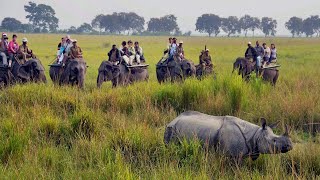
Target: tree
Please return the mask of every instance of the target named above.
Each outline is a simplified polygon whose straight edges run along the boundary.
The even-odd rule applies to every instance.
[[[148,31],[154,33],[159,33],[176,34],[181,34],[181,32],[178,26],[177,22],[177,18],[173,15],[166,15],[166,16],[158,18],[151,18],[147,24],[148,24],[147,32]]]
[[[313,27],[315,27],[314,23],[314,19],[311,17],[306,18],[308,19],[303,20],[303,23],[302,30],[306,35],[308,37],[310,36],[311,38],[312,36],[315,32],[315,28]]]
[[[203,32],[208,33],[209,37],[213,34],[216,36],[220,33],[221,23],[221,19],[219,16],[212,14],[203,14],[202,16],[198,17],[196,24],[196,31],[203,33]]]
[[[263,17],[261,21],[261,27],[262,31],[265,35],[265,37],[266,37],[270,35],[275,36],[276,32],[277,25],[277,21],[271,18],[267,17]]]
[[[161,20],[158,18],[151,18],[147,24],[148,24],[147,31],[155,33],[156,32],[161,32],[162,30],[161,24]]]
[[[68,34],[76,34],[77,32],[77,28],[75,26],[71,26],[67,31]]]
[[[119,14],[120,13],[114,13],[111,15],[105,15],[101,20],[102,28],[103,26],[106,32],[122,34],[120,33],[125,30],[125,29],[122,23],[123,19],[122,18]]]
[[[245,37],[247,37],[247,33],[250,28],[251,30],[252,22],[252,17],[250,15],[246,15],[242,17],[241,17],[239,21],[241,28],[244,32],[245,33]]]
[[[35,28],[39,28],[41,32],[46,31],[48,31],[55,32],[58,27],[58,22],[59,22],[58,18],[55,17],[55,10],[50,6],[43,4],[37,4],[33,2],[29,2],[28,5],[24,5],[25,12],[29,14],[25,17],[29,20],[29,22],[35,26]]]
[[[188,32],[183,33],[183,36],[191,36],[192,32],[190,31],[186,31]]]
[[[239,21],[239,19],[235,16],[230,16],[227,18],[223,18],[222,21],[222,25],[221,27],[224,32],[226,32],[228,37],[230,37],[230,35],[238,33],[241,33],[241,27]]]
[[[260,24],[260,19],[256,17],[252,17],[251,19],[250,28],[253,33],[253,36],[254,38],[255,30],[260,28],[261,22]]]
[[[140,16],[133,12],[129,12],[131,13],[123,13],[122,16],[122,26],[125,27],[123,28],[129,32],[127,33],[131,32],[135,32],[134,33],[140,32],[144,30],[144,26],[145,22],[144,18]]]
[[[310,18],[312,22],[313,29],[316,34],[316,37],[319,37],[320,35],[320,19],[318,15],[314,16],[311,16]]]
[[[78,27],[76,31],[78,32],[76,33],[91,33],[93,29],[91,25],[87,23],[83,23],[82,25]]]
[[[103,19],[105,15],[101,14],[98,15],[92,20],[91,25],[94,29],[95,28],[99,29],[99,33],[100,35],[103,28],[104,28],[102,22]]]
[[[285,23],[285,27],[291,32],[293,38],[294,37],[296,36],[294,35],[300,36],[300,35],[303,31],[302,32],[303,22],[302,18],[295,17],[291,17],[289,21]]]
[[[23,33],[27,33],[34,32],[34,28],[33,25],[29,24],[22,24],[21,27],[21,32]]]
[[[1,27],[6,30],[13,32],[13,31],[18,32],[20,31],[22,27],[22,23],[18,20],[14,19],[16,18],[6,17],[6,19],[5,17],[1,23]]]

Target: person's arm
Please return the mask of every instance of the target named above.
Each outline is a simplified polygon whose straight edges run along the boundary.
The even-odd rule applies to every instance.
[[[143,50],[141,46],[140,49],[140,55],[143,56]]]

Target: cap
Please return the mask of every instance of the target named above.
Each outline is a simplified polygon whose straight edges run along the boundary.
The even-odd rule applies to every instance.
[[[24,37],[22,40],[22,42],[28,42],[27,38]]]
[[[77,41],[78,40],[75,39],[71,40],[73,43],[76,43]]]
[[[129,39],[128,43],[132,43],[131,39],[130,41]]]
[[[248,41],[248,45],[251,45],[253,43],[249,42]]]
[[[180,41],[179,44],[183,44],[183,41]]]
[[[6,33],[2,33],[3,38],[4,37],[8,35]]]
[[[209,52],[211,50],[207,49],[206,48],[206,52]]]

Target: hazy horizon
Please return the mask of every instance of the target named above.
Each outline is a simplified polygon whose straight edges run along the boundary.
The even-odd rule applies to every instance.
[[[221,17],[236,16],[240,17],[246,14],[260,18],[265,16],[274,18],[278,21],[277,35],[289,35],[290,31],[286,30],[284,24],[290,17],[295,16],[305,18],[311,15],[320,15],[320,0],[306,0],[302,3],[296,3],[290,0],[274,0],[264,1],[267,3],[262,5],[262,1],[247,0],[243,1],[225,0],[221,2],[214,0],[200,0],[187,2],[182,0],[170,1],[172,0],[163,0],[159,1],[151,0],[147,1],[143,0],[137,0],[133,1],[125,0],[119,0],[106,3],[104,0],[67,0],[69,1],[61,0],[34,0],[32,1],[38,4],[46,4],[52,6],[56,12],[56,17],[59,18],[59,28],[65,29],[71,26],[78,26],[84,22],[91,23],[91,21],[97,14],[110,14],[114,12],[134,12],[145,18],[146,22],[153,17],[160,17],[169,14],[174,14],[178,19],[178,25],[183,32],[190,30],[195,33],[195,25],[197,17],[198,17],[205,13],[210,13],[219,15]],[[29,21],[24,17],[27,15],[23,7],[30,1],[22,0],[15,0],[13,1],[6,1],[2,2],[2,6],[7,8],[1,8],[0,14],[1,20],[6,17],[13,17],[25,23]],[[16,10],[12,14],[12,9]]]

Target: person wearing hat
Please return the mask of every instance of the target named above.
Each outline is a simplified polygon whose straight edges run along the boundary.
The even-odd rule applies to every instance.
[[[8,44],[9,46],[8,38],[6,33],[2,33],[1,41],[0,46],[0,56],[2,60],[2,64],[5,66],[8,66],[8,62],[7,58],[8,52]]]
[[[12,63],[15,58],[13,57],[18,53],[19,47],[19,46],[17,42],[17,36],[15,33],[12,37],[12,41],[10,41],[8,47],[9,63],[8,67],[11,67]]]
[[[211,55],[209,54],[210,50],[208,49],[206,49],[203,53],[202,57],[201,55],[200,63],[202,66],[204,68],[212,65]]]
[[[113,45],[111,50],[109,51],[108,56],[109,57],[108,61],[112,62],[114,65],[118,65],[120,62],[120,52],[117,48],[116,45]]]
[[[251,60],[256,61],[257,56],[257,52],[254,47],[253,47],[251,42],[248,42],[248,47],[245,53],[245,58],[249,59],[253,59]]]
[[[33,54],[32,49],[31,51],[27,45],[27,41],[28,42],[27,38],[23,38],[22,41],[22,45],[19,46],[18,54],[18,58],[23,60],[23,64],[24,63],[28,60],[27,59],[31,58],[35,58],[35,56]]]
[[[255,62],[256,63],[255,67],[256,65],[256,76],[258,77],[259,72],[258,68],[257,64],[258,66],[258,62],[257,60],[258,54],[255,48],[253,47],[251,42],[248,42],[248,47],[245,53],[245,58],[252,62]]]
[[[129,61],[128,65],[131,66],[132,66],[133,62],[133,60],[134,60],[136,56],[136,52],[134,46],[133,48],[133,43],[130,39],[128,42],[129,59]]]
[[[70,48],[70,53],[69,55],[71,59],[78,59],[83,57],[82,54],[82,49],[77,45],[77,41],[76,39],[72,41],[73,46]]]
[[[183,41],[180,41],[178,47],[176,49],[176,53],[174,57],[174,60],[177,62],[181,62],[184,58],[184,52],[183,45]]]

